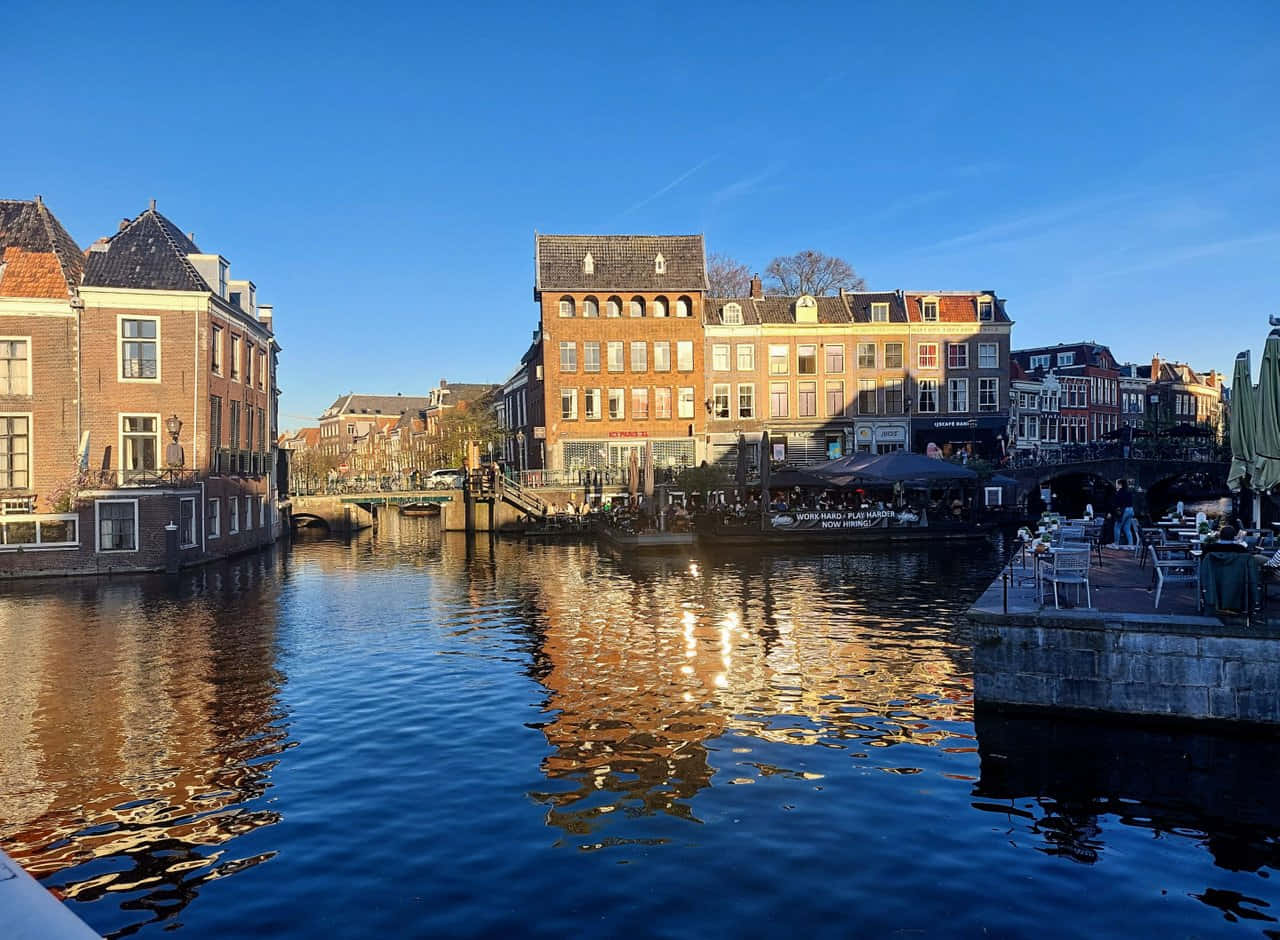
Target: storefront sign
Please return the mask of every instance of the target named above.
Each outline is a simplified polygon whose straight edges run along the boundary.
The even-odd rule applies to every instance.
[[[533,437],[536,439],[542,440],[546,438],[546,430],[545,426],[535,426],[533,430]]]
[[[641,430],[639,431],[613,431],[609,432],[610,439],[625,438],[647,438],[650,434],[646,431]]]
[[[882,442],[901,443],[905,443],[906,439],[906,428],[899,426],[888,426],[884,427],[878,427],[875,432],[876,440]]]
[[[937,419],[930,422],[927,426],[935,429],[954,428],[977,428],[977,419]]]
[[[856,428],[856,437],[858,442],[869,443],[872,439],[873,429],[869,426],[863,425]]]
[[[769,512],[768,523],[771,529],[787,531],[804,531],[875,528],[888,526],[896,514],[890,510],[798,510],[787,512]]]

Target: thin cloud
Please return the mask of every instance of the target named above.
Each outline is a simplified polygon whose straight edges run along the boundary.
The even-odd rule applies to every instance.
[[[719,206],[748,195],[760,187],[760,185],[776,174],[781,168],[781,164],[774,164],[755,174],[735,181],[711,193],[710,201],[712,206]]]
[[[667,193],[702,169],[716,159],[718,155],[711,155],[684,172],[656,191],[623,211],[619,217],[623,217],[651,203]]]
[[[1272,242],[1280,240],[1280,231],[1271,231],[1237,238],[1221,240],[1190,246],[1158,256],[1140,264],[1101,272],[1092,276],[1098,278],[1116,277],[1157,270],[1166,267]]]

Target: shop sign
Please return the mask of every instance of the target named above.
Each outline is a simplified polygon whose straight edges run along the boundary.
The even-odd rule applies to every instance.
[[[883,442],[899,442],[901,443],[906,441],[906,429],[900,426],[877,427],[875,434],[877,440]]]
[[[960,419],[936,419],[931,422],[929,426],[934,429],[957,428],[977,428],[977,419]]]
[[[785,531],[806,531],[856,529],[887,527],[895,516],[893,510],[799,510],[767,513],[769,528]]]
[[[545,426],[535,426],[533,430],[533,435],[534,439],[544,440],[546,437],[546,430]]]
[[[610,431],[608,436],[612,439],[625,438],[648,438],[649,432],[642,430],[636,431]]]
[[[870,442],[872,438],[872,427],[864,425],[856,428],[856,437],[859,442]]]

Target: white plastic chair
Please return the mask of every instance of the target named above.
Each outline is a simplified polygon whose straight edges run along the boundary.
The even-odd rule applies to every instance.
[[[1087,605],[1091,608],[1091,592],[1089,580],[1090,553],[1086,545],[1080,549],[1068,550],[1060,550],[1054,554],[1053,566],[1047,577],[1053,585],[1054,592],[1055,608],[1060,608],[1058,584],[1075,585],[1077,589],[1077,606],[1079,599],[1079,587],[1084,585]]]

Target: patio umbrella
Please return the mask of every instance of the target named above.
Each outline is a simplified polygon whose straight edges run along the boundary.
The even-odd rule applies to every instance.
[[[1231,490],[1238,492],[1251,471],[1255,460],[1254,435],[1256,418],[1253,386],[1251,376],[1251,364],[1249,351],[1244,351],[1237,355],[1231,389],[1230,416],[1230,439],[1232,458],[1227,484]]]
[[[647,440],[645,446],[644,493],[647,503],[651,503],[653,499],[656,481],[656,469],[654,465],[654,452],[652,440]]]
[[[628,468],[628,489],[633,505],[639,486],[639,451],[635,448],[631,448],[630,452]]]
[[[1268,492],[1280,483],[1280,329],[1273,329],[1267,339],[1264,347],[1255,402],[1254,460],[1251,487],[1259,492]]]
[[[829,468],[831,464],[841,463],[837,461],[809,468],[809,472],[842,485],[859,480],[878,482],[937,481],[969,481],[977,479],[977,473],[969,468],[945,461],[903,451],[898,451],[874,456],[852,467]]]
[[[762,434],[760,444],[760,464],[761,514],[761,531],[768,531],[768,519],[769,489],[771,465],[771,456],[769,435],[766,429]]]
[[[747,443],[744,435],[740,434],[738,439],[736,473],[735,478],[738,500],[745,500],[745,493],[747,473]]]
[[[833,485],[832,481],[802,470],[791,468],[786,468],[772,475],[770,485],[775,488],[784,489],[791,489],[795,487],[825,489]]]

